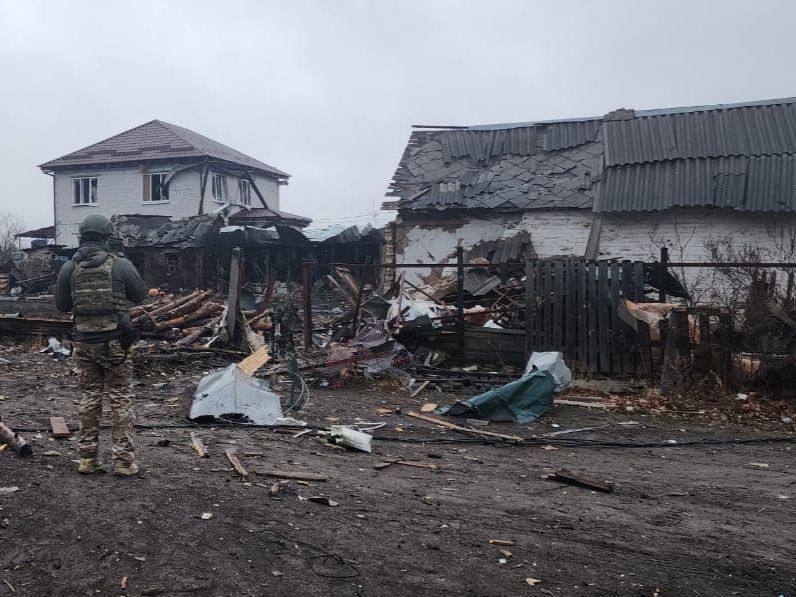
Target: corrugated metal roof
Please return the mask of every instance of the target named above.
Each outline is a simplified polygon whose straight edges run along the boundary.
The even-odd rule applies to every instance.
[[[595,205],[595,212],[655,211],[676,207],[702,206],[725,207],[743,211],[793,212],[796,207],[796,155],[775,156],[704,158],[668,161],[612,167],[606,170],[601,197]]]
[[[583,121],[563,122],[551,124],[545,127],[545,133],[542,148],[546,151],[553,151],[566,148],[575,147],[590,142],[595,141],[602,123],[600,120]]]
[[[763,101],[642,111],[619,109],[600,118],[463,127],[455,129],[414,131],[391,184],[391,195],[401,197],[398,209],[444,210],[449,209],[501,209],[582,208],[594,207],[596,212],[659,210],[677,206],[713,206],[760,211],[789,211],[793,210],[794,176],[793,164],[796,153],[796,97]]]
[[[158,120],[154,120],[41,165],[40,168],[47,170],[75,166],[115,163],[125,163],[142,161],[198,157],[207,157],[237,164],[253,169],[262,171],[281,179],[288,178],[288,174],[276,168],[191,130]]]
[[[605,122],[606,146],[606,162],[608,166],[676,159],[706,157],[770,155],[796,152],[796,103],[760,105],[639,117]]]

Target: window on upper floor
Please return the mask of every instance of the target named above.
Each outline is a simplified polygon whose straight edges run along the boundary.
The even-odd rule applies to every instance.
[[[163,202],[169,200],[168,192],[168,188],[165,184],[166,173],[152,173],[143,175],[143,202]]]
[[[212,176],[212,195],[214,200],[220,202],[225,202],[228,196],[227,189],[227,179],[226,175],[214,174]]]
[[[98,179],[95,177],[81,177],[72,179],[73,191],[73,205],[86,205],[97,204],[97,197]]]
[[[242,205],[249,206],[251,205],[251,190],[250,181],[243,179],[239,179],[239,192],[240,202]]]

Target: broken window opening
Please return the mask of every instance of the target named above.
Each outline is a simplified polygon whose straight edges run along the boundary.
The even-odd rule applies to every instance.
[[[212,174],[212,191],[213,199],[218,202],[225,202],[227,199],[227,179],[225,175],[217,174]]]
[[[242,178],[239,182],[239,195],[241,204],[247,206],[251,206],[251,189],[250,182]]]
[[[143,175],[143,202],[160,202],[169,200],[168,192],[168,188],[165,184],[166,173],[154,173]]]
[[[82,177],[80,178],[73,178],[73,205],[82,205],[97,204],[97,182],[99,180],[95,177]]]
[[[168,272],[175,272],[179,271],[179,253],[167,253],[166,256],[166,263]]]

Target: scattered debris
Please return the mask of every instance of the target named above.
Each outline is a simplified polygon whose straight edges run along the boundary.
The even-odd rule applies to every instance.
[[[434,412],[438,407],[438,403],[426,403],[421,406],[420,411],[426,413],[430,412]]]
[[[24,438],[1,422],[0,423],[0,444],[7,444],[21,457],[28,457],[33,455],[33,448],[28,444]]]
[[[210,457],[204,444],[196,432],[191,432],[190,435],[193,448],[201,458],[205,458]]]
[[[609,484],[580,476],[564,469],[562,469],[546,477],[550,480],[556,481],[602,492],[609,493],[613,492],[613,486]]]
[[[306,498],[308,501],[328,506],[335,507],[339,506],[338,502],[324,496],[313,496]]]
[[[464,433],[497,438],[514,441],[523,441],[522,437],[502,434],[482,430],[463,427],[449,422],[412,412],[408,412],[407,416],[421,420],[454,430]]]
[[[236,452],[238,451],[234,448],[230,448],[224,451],[227,458],[235,470],[244,480],[248,480],[249,473],[242,464],[238,458]]]
[[[469,417],[483,420],[500,421],[514,421],[523,424],[537,420],[552,406],[555,393],[560,392],[567,388],[572,379],[571,372],[565,364],[561,353],[532,353],[528,362],[525,374],[520,378],[501,387],[441,409],[440,414]]]
[[[320,474],[291,471],[286,471],[262,469],[254,470],[253,472],[259,475],[284,479],[290,479],[314,482],[323,482],[328,481],[328,476]]]
[[[531,577],[527,577],[525,580],[526,583],[531,586],[535,586],[542,583],[542,581]]]
[[[331,425],[331,437],[334,443],[351,449],[371,453],[371,444],[373,437],[369,434],[357,430],[350,426],[340,425]]]
[[[265,380],[251,376],[234,363],[225,368],[205,375],[200,381],[193,398],[189,416],[193,420],[220,420],[226,422],[234,422],[251,423],[259,425],[273,425],[283,414],[279,398],[270,388],[270,384]]]
[[[61,439],[66,438],[71,436],[71,432],[69,430],[64,418],[62,417],[50,417],[49,421],[53,438],[57,439]]]
[[[500,539],[490,539],[488,543],[492,545],[505,546],[511,546],[515,545],[516,542],[514,540]]]
[[[16,492],[21,490],[18,486],[9,486],[7,487],[0,487],[0,494],[4,494],[3,493],[7,494]]]
[[[212,512],[203,512],[200,517],[202,521],[203,520],[209,520],[214,517]]]

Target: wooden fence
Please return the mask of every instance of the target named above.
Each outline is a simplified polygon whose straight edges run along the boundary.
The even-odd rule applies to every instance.
[[[577,363],[582,368],[602,373],[636,373],[641,364],[635,334],[629,326],[618,318],[617,308],[624,297],[636,302],[643,300],[644,263],[627,261],[592,261],[570,259],[551,261],[528,261],[527,266],[526,311],[526,351],[562,351],[570,366]]]

